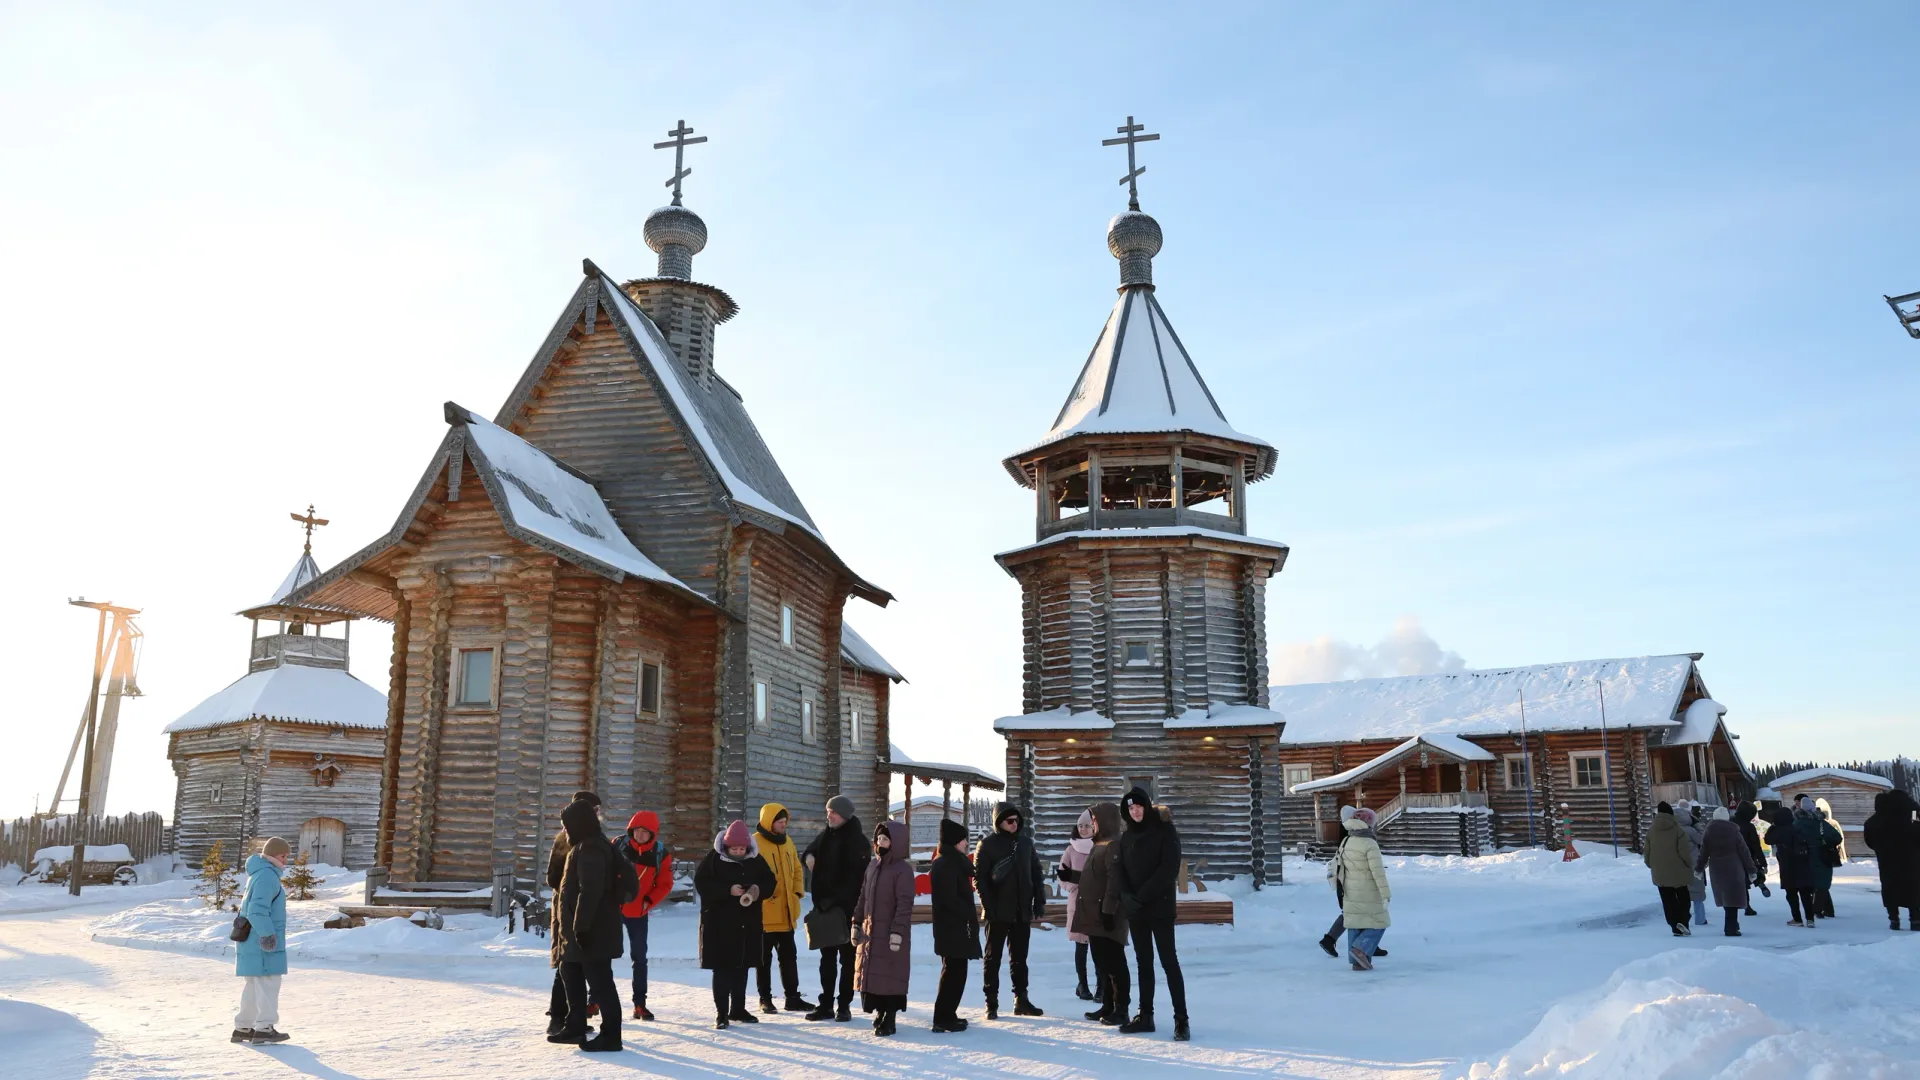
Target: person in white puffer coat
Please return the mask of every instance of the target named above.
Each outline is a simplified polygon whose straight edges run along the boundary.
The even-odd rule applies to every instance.
[[[1349,938],[1348,955],[1353,971],[1372,970],[1374,953],[1385,931],[1391,924],[1389,909],[1391,894],[1378,842],[1373,832],[1374,811],[1362,807],[1342,825],[1346,835],[1336,860],[1337,882],[1341,891],[1343,915]]]

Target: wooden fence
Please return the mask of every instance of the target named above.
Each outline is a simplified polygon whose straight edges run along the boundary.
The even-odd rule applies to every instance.
[[[74,844],[77,833],[78,815],[64,815],[53,818],[22,818],[6,823],[0,831],[0,865],[11,864],[28,869],[34,853],[41,848]],[[142,861],[167,850],[168,830],[160,813],[149,812],[142,814],[129,813],[121,817],[93,816],[87,841],[90,845],[126,844],[135,860]]]

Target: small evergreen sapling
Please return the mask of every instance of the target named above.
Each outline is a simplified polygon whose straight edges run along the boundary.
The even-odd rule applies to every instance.
[[[324,883],[324,879],[317,878],[308,863],[308,855],[303,851],[293,861],[283,876],[282,883],[290,900],[313,900],[313,889]]]
[[[239,883],[235,867],[224,860],[224,841],[216,841],[201,862],[195,893],[209,907],[218,909],[228,907],[239,890]]]

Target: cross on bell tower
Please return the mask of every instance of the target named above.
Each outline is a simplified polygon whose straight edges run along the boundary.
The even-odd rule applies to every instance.
[[[303,523],[305,534],[305,543],[304,554],[311,555],[311,537],[315,528],[329,524],[329,520],[317,518],[314,513],[315,508],[311,503],[304,515],[296,512],[289,513],[292,520]]]
[[[1115,129],[1123,137],[1103,140],[1102,146],[1127,145],[1129,173],[1118,181],[1129,187],[1129,210],[1136,211],[1140,209],[1137,191],[1137,177],[1146,171],[1144,166],[1136,166],[1136,144],[1161,139],[1159,134],[1137,134],[1144,130],[1144,124],[1136,123],[1134,117],[1129,115],[1126,124]]]
[[[663,185],[674,189],[671,205],[678,206],[682,205],[681,181],[691,173],[691,169],[683,167],[684,150],[687,146],[708,141],[706,136],[687,138],[695,130],[685,124],[684,120],[679,120],[676,127],[666,132],[672,139],[653,144],[654,149],[674,148],[675,152],[675,171],[671,178]]]

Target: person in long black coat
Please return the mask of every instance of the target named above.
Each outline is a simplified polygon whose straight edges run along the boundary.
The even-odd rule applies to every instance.
[[[964,989],[969,962],[982,954],[972,863],[968,860],[966,827],[959,822],[943,818],[940,822],[940,846],[930,873],[932,929],[935,954],[942,958],[942,967],[933,1011],[932,1030],[936,1032],[959,1032],[968,1028],[968,1021],[957,1016],[957,1008]]]
[[[1015,1016],[1041,1016],[1045,1013],[1030,1001],[1028,957],[1032,923],[1044,915],[1046,894],[1043,871],[1033,841],[1023,833],[1024,821],[1020,808],[1012,802],[1001,802],[995,810],[995,831],[979,843],[975,857],[975,880],[987,924],[987,940],[983,958],[983,982],[987,1020],[998,1019],[1000,963],[1003,952],[1009,956],[1008,968],[1015,998]]]
[[[745,1008],[747,975],[759,964],[764,949],[762,902],[778,885],[772,870],[760,856],[757,842],[744,822],[737,819],[715,837],[714,844],[696,868],[692,882],[701,902],[698,947],[700,968],[710,971],[717,1029],[726,1029],[732,1022],[757,1023],[759,1019]]]
[[[553,972],[546,1034],[550,1036],[558,1034],[565,1029],[568,1012],[568,1005],[558,950],[550,947],[550,962]],[[550,848],[545,878],[550,898],[557,900],[561,886],[567,856],[570,846],[564,826],[555,835]],[[592,791],[581,790],[574,793],[570,802],[585,802],[599,815],[602,811],[602,800]],[[549,909],[549,932],[551,940],[558,909],[556,902]],[[599,1007],[602,1003],[590,995],[590,1007]]]
[[[818,834],[803,853],[802,860],[810,875],[813,915],[837,919],[845,929],[843,944],[823,948],[815,944],[809,930],[809,945],[821,953],[819,968],[822,988],[819,1007],[805,1015],[805,1020],[850,1022],[854,983],[856,950],[851,940],[853,913],[857,910],[868,864],[873,858],[872,846],[856,814],[853,802],[844,795],[835,795],[826,805],[828,827]]]
[[[1176,888],[1182,857],[1180,837],[1169,816],[1165,817],[1145,790],[1136,786],[1121,799],[1124,833],[1119,841],[1118,864],[1121,891],[1136,957],[1140,1011],[1133,1020],[1118,1029],[1123,1033],[1154,1032],[1153,1007],[1154,986],[1153,959],[1157,952],[1174,1008],[1176,1041],[1189,1039],[1189,1019],[1175,940]]]
[[[1771,895],[1766,883],[1769,863],[1755,823],[1758,813],[1758,806],[1753,801],[1743,801],[1733,815],[1733,820],[1740,830],[1744,842],[1755,865],[1754,886],[1758,888],[1763,896]],[[1755,916],[1759,913],[1751,907],[1750,898],[1744,913],[1749,916]]]
[[[1875,851],[1884,907],[1888,914],[1891,929],[1899,930],[1899,909],[1907,909],[1909,930],[1920,930],[1920,862],[1920,824],[1913,818],[1920,805],[1905,791],[1893,790],[1875,796],[1875,811],[1863,825],[1864,842]]]
[[[624,927],[620,906],[637,893],[638,881],[631,865],[619,856],[601,828],[596,805],[576,800],[563,811],[562,820],[569,845],[555,898],[552,948],[559,961],[568,1004],[567,1021],[560,1032],[547,1038],[553,1042],[577,1044],[587,1051],[618,1051],[621,1047],[621,1009],[611,963],[623,954]],[[593,1001],[600,1003],[601,1031],[591,1039],[586,1037],[590,986]]]

